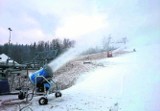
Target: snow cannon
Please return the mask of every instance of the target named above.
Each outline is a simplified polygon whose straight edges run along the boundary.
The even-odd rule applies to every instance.
[[[47,65],[44,66],[44,67],[37,71],[31,74],[29,74],[29,78],[30,80],[34,85],[35,86],[34,89],[36,95],[45,95],[39,99],[39,104],[42,105],[46,105],[48,103],[48,99],[47,98],[48,94],[52,93],[56,93],[55,94],[56,99],[57,97],[61,97],[62,96],[62,92],[61,94],[59,86],[57,86],[57,83],[52,80],[53,74],[51,67],[50,67]]]
[[[42,82],[43,81],[43,77],[46,78],[52,78],[53,77],[53,73],[51,67],[50,67],[47,65],[44,66],[44,67],[37,71],[31,74],[29,74],[29,78],[32,83],[34,84],[38,84]]]

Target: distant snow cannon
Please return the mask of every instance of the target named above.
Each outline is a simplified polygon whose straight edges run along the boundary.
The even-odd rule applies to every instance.
[[[60,89],[54,81],[52,80],[53,74],[51,67],[47,65],[44,66],[44,67],[37,71],[31,74],[29,74],[29,78],[32,83],[34,84],[35,88],[34,87],[35,94],[40,95],[44,95],[44,97],[42,97],[39,99],[39,103],[40,105],[44,105],[48,103],[48,101],[47,97],[49,93],[53,93],[54,91],[56,99],[57,97],[61,97],[62,95],[60,91]]]

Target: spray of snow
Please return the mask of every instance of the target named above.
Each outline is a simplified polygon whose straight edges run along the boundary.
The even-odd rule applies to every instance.
[[[92,15],[87,15],[83,14],[73,15],[62,19],[62,24],[56,31],[56,36],[61,37],[68,37],[76,39],[76,45],[75,47],[70,49],[65,53],[49,64],[53,69],[54,72],[67,62],[73,59],[84,51],[91,47],[100,46],[100,40],[102,43],[102,38],[104,35],[104,33],[107,29],[109,24],[108,23],[106,15],[99,13],[95,13]]]
[[[100,28],[99,26],[96,30],[94,27],[94,30],[90,31],[87,33],[80,35],[82,34],[79,34],[80,36],[76,42],[76,44],[74,48],[71,48],[66,52],[55,60],[50,63],[49,66],[53,68],[53,71],[56,71],[58,69],[67,62],[73,59],[79,55],[83,52],[92,47],[92,48],[98,46],[96,47],[101,47],[103,38],[104,38],[104,30],[106,30],[107,25],[106,27],[105,22],[103,26],[102,24]]]

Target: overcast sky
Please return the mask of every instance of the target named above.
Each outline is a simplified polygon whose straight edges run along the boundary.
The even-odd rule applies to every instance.
[[[59,38],[61,39],[66,38],[75,39],[75,40],[79,39],[85,35],[95,33],[96,31],[100,32],[104,36],[108,36],[109,33],[114,37],[122,37],[126,36],[129,38],[133,39],[135,38],[140,40],[140,42],[146,39],[156,38],[160,39],[160,0],[99,0],[42,0],[44,1],[36,0],[0,0],[0,44],[7,43],[9,38],[9,33],[8,26],[13,30],[12,32],[11,43],[26,44],[31,44],[31,43],[43,40],[46,41],[51,40],[55,38]]]

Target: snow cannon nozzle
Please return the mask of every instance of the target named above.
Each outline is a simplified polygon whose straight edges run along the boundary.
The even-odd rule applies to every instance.
[[[53,77],[53,72],[50,66],[46,65],[44,65],[43,68],[48,74],[49,77]]]

